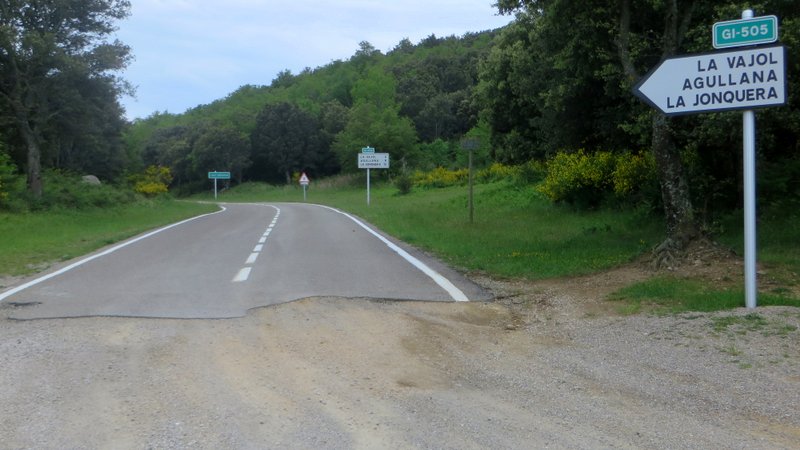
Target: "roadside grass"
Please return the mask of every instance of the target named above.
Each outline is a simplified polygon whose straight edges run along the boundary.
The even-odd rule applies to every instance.
[[[217,210],[215,205],[163,200],[159,201],[144,201],[111,208],[99,208],[76,210],[66,209],[32,213],[12,213],[0,212],[0,275],[14,276],[27,275],[44,270],[52,263],[66,260],[89,253],[104,246],[130,237],[150,229],[169,224],[192,216]]]
[[[776,205],[765,207],[758,219],[757,228],[757,242],[758,262],[772,270],[774,276],[781,278],[786,284],[797,285],[797,278],[800,273],[800,229],[797,225],[800,220],[800,204],[793,205]],[[734,249],[738,254],[742,255],[744,246],[743,239],[743,213],[739,211],[726,217],[719,222],[723,231],[718,237],[718,241]]]
[[[609,300],[622,302],[618,312],[625,314],[633,314],[641,312],[665,313],[669,314],[693,311],[698,312],[708,312],[732,309],[744,306],[744,290],[740,285],[730,289],[719,289],[702,280],[667,276],[658,276],[623,288],[610,295]],[[758,306],[789,306],[800,307],[800,299],[788,294],[765,293],[761,292],[758,297]]]
[[[797,208],[778,205],[764,208],[758,222],[758,232],[757,259],[760,266],[758,306],[789,306],[800,307],[800,298],[797,287],[800,282],[800,227],[796,227],[800,217]],[[621,302],[617,310],[624,314],[632,314],[644,311],[663,313],[677,313],[689,311],[714,311],[731,309],[744,306],[744,293],[743,282],[737,282],[732,287],[722,288],[699,278],[657,277],[625,287],[612,294],[609,299]],[[718,242],[733,249],[739,255],[743,255],[743,217],[740,211],[728,215],[719,222],[721,231],[716,238]],[[769,276],[772,287],[765,287],[764,276]],[[731,274],[741,279],[744,273]]]
[[[397,238],[430,252],[452,265],[470,271],[482,271],[496,276],[540,279],[594,273],[629,262],[654,245],[662,238],[663,231],[658,218],[644,217],[633,211],[616,210],[578,211],[562,206],[554,205],[531,187],[523,187],[506,182],[475,185],[474,223],[470,224],[468,218],[467,188],[462,186],[436,189],[416,189],[406,195],[399,195],[396,188],[385,183],[371,187],[371,205],[366,205],[366,188],[343,187],[315,189],[313,182],[308,191],[308,202],[328,205],[353,213]],[[250,183],[226,191],[218,200],[237,202],[263,201],[282,202],[287,201],[302,202],[302,189],[295,187],[271,187]],[[207,194],[196,198],[209,199]]]

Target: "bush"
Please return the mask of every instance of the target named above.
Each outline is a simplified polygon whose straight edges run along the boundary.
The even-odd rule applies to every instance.
[[[572,153],[560,152],[547,163],[548,172],[538,190],[555,202],[564,202],[586,207],[598,206],[602,200],[612,194],[618,199],[633,198],[651,181],[655,179],[654,165],[652,158],[624,153],[616,155],[605,151],[588,154],[582,150]]]
[[[413,185],[413,181],[411,177],[407,173],[403,172],[395,178],[394,183],[398,190],[400,195],[406,195],[410,193],[412,189]]]
[[[541,182],[546,177],[547,171],[546,165],[544,162],[536,160],[532,160],[517,167],[515,178],[518,184],[525,185],[532,185]]]
[[[131,202],[135,200],[135,195],[129,190],[105,184],[99,185],[93,185],[85,183],[80,176],[64,173],[57,170],[46,170],[43,175],[43,192],[41,197],[37,198],[24,189],[24,183],[22,179],[15,181],[16,187],[3,205],[4,209],[16,212],[22,212],[58,209],[83,209],[112,207]]]
[[[0,207],[6,207],[9,196],[9,190],[15,178],[16,168],[9,156],[4,153],[2,147],[0,147]]]
[[[615,194],[623,196],[632,194],[640,190],[645,183],[655,179],[655,165],[651,154],[646,155],[648,156],[626,154],[616,156],[616,163],[613,175],[613,185]]]
[[[172,180],[172,176],[169,168],[162,166],[149,166],[144,173],[136,175],[131,178],[134,183],[134,191],[149,197],[159,196],[168,192],[168,187]]]
[[[490,166],[477,172],[476,179],[481,182],[488,182],[512,179],[516,178],[520,171],[518,166],[510,166],[495,162]]]
[[[104,208],[132,202],[135,196],[130,191],[117,188],[108,184],[94,185],[85,183],[80,176],[68,174],[55,170],[51,170],[46,173],[44,181],[44,190],[43,195],[39,202],[34,201],[33,205],[35,209],[71,208],[80,209],[99,207]]]
[[[439,188],[465,184],[468,180],[468,169],[450,170],[440,167],[427,172],[416,171],[412,177],[414,185],[425,188]]]

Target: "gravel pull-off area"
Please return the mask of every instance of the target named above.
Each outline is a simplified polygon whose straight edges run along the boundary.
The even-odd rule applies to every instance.
[[[800,448],[800,308],[777,308],[705,314],[619,316],[604,303],[582,293],[603,290],[601,278],[554,284],[479,280],[499,297],[495,303],[433,303],[317,298],[251,311],[246,318],[223,320],[172,320],[109,318],[14,321],[6,318],[12,310],[26,306],[0,303],[0,449],[118,448],[122,449],[409,448],[479,449],[567,448],[762,449]]]

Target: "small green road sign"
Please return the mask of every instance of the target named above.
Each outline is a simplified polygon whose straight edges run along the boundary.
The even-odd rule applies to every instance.
[[[232,177],[231,176],[230,172],[208,172],[208,179],[229,179]]]
[[[375,153],[375,149],[371,147],[367,146],[367,147],[362,148],[362,153],[365,154],[373,154]]]
[[[745,19],[718,22],[713,25],[713,47],[719,49],[724,48],[762,44],[776,42],[778,39],[778,21],[776,16],[771,15]]]

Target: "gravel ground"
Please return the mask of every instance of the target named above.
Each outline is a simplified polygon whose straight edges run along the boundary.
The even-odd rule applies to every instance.
[[[117,318],[17,321],[5,318],[17,305],[0,303],[0,448],[62,449],[67,448],[252,449],[275,448],[571,448],[735,448],[762,449],[800,448],[800,308],[760,308],[755,316],[745,310],[708,314],[618,316],[597,298],[606,288],[601,277],[557,284],[478,279],[498,296],[494,303],[456,304],[317,298],[251,311],[246,318],[223,320],[164,320]]]

